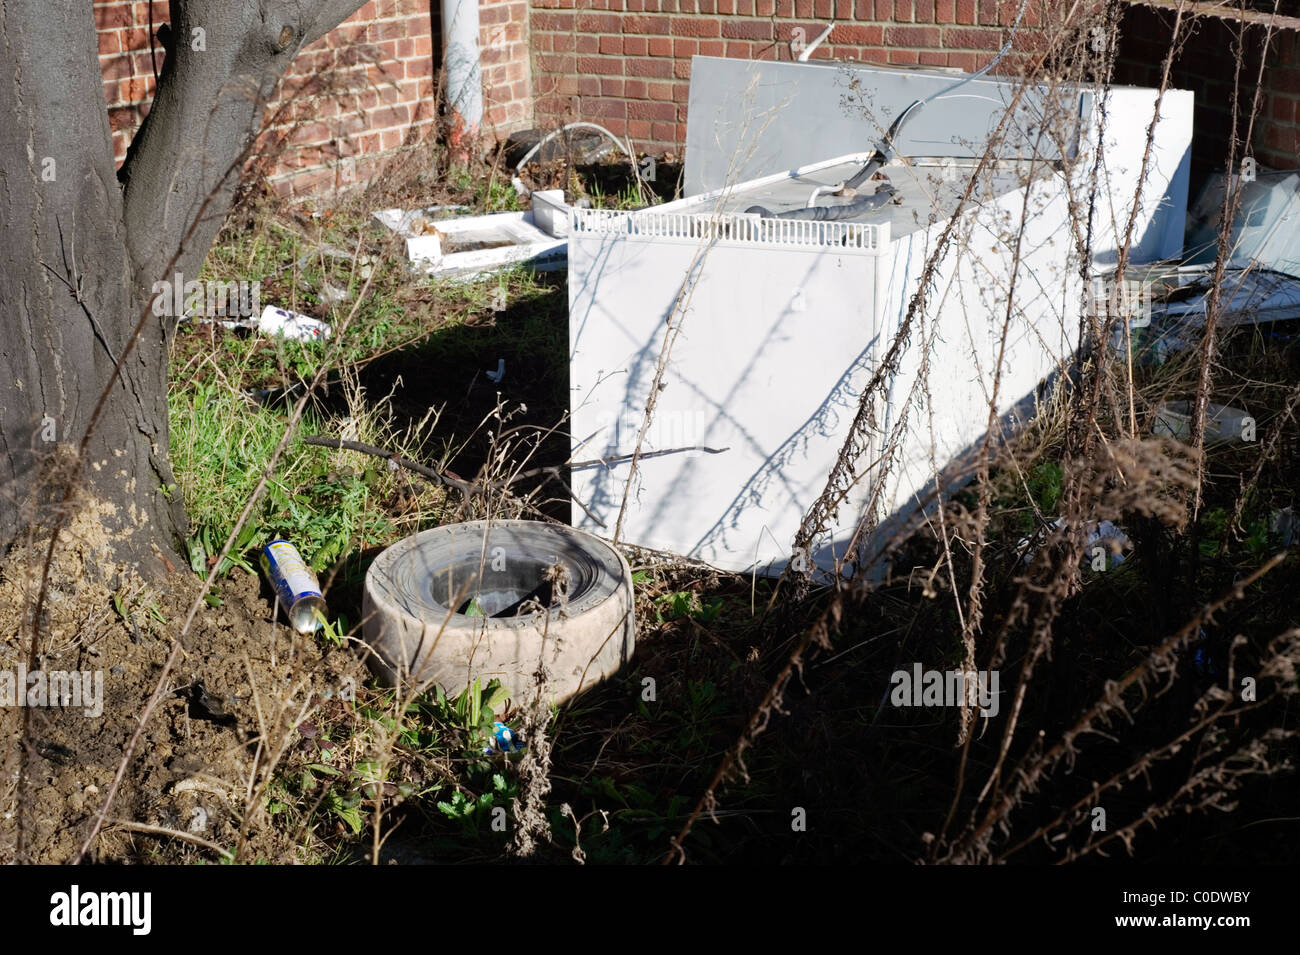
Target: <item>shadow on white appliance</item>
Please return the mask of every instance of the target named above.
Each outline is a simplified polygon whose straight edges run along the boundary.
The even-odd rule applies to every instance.
[[[1003,415],[1024,401],[1072,352],[1081,296],[1061,174],[1048,162],[997,162],[976,178],[973,195],[955,215],[976,163],[958,158],[885,166],[895,192],[880,207],[845,222],[766,218],[746,211],[760,205],[775,214],[803,207],[814,190],[825,191],[849,178],[869,157],[859,153],[643,211],[574,210],[569,235],[572,458],[613,460],[633,453],[666,337],[676,331],[642,453],[703,446],[726,451],[669,453],[643,459],[632,482],[627,461],[573,471],[576,524],[613,537],[622,512],[621,541],[689,556],[729,570],[775,573],[795,558],[795,537],[806,509],[820,493],[860,410],[859,397],[902,327],[926,260],[945,230],[964,254],[942,258],[934,272],[929,303],[909,319],[910,346],[902,348],[881,399],[871,407],[873,437],[854,450],[859,481],[806,555],[824,572],[836,566],[867,509],[879,517],[915,510],[942,471],[988,429],[990,400]],[[1006,238],[1024,216],[1018,263]],[[887,450],[895,459],[885,478],[875,464]]]

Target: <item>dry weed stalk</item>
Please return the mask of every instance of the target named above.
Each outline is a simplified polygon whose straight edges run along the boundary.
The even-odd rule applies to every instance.
[[[1080,568],[1090,521],[1140,516],[1177,533],[1196,517],[1205,480],[1202,429],[1190,445],[1138,437],[1138,399],[1130,348],[1112,357],[1109,344],[1119,315],[1085,308],[1081,312],[1080,349],[1053,402],[1046,426],[1041,418],[1004,446],[986,436],[971,471],[976,481],[974,510],[941,498],[938,476],[925,504],[930,505],[941,555],[929,578],[943,572],[954,598],[965,670],[981,659],[994,671],[1019,656],[1020,672],[995,759],[975,794],[964,798],[974,742],[969,709],[960,719],[958,765],[950,810],[937,834],[927,834],[929,860],[943,862],[1001,861],[1039,840],[1056,841],[1102,793],[1112,792],[1194,745],[1198,758],[1186,781],[1153,801],[1136,820],[1100,839],[1066,849],[1062,862],[1100,851],[1117,840],[1130,847],[1135,833],[1177,811],[1224,807],[1226,794],[1250,777],[1285,768],[1273,755],[1276,743],[1295,734],[1279,729],[1217,741],[1214,733],[1244,713],[1294,695],[1294,674],[1300,646],[1295,630],[1270,642],[1255,676],[1273,687],[1269,696],[1244,704],[1222,688],[1208,690],[1194,704],[1189,725],[1139,756],[1029,836],[1017,837],[1016,813],[1052,776],[1077,764],[1086,737],[1104,737],[1176,681],[1175,663],[1208,621],[1282,561],[1279,554],[1241,579],[1152,649],[1141,664],[1110,684],[1059,738],[1015,743],[1027,695],[1040,664],[1051,656],[1056,619],[1082,584]],[[996,472],[1013,475],[1024,486],[1026,463],[1037,456],[1047,426],[1064,449],[1060,525],[1040,530],[1037,554],[1011,579],[1012,593],[996,632],[984,636],[981,625],[988,586],[984,553]],[[858,480],[878,429],[874,412],[883,384],[898,370],[901,351],[926,340],[925,312],[942,257],[968,253],[951,222],[929,253],[918,288],[895,338],[862,395],[857,416],[823,493],[806,515],[795,546],[810,549]],[[685,861],[685,840],[699,816],[715,812],[721,786],[744,772],[743,755],[781,707],[790,678],[818,648],[830,648],[830,636],[877,588],[856,566],[853,581],[835,580],[835,592],[811,627],[807,627],[677,836],[666,861]],[[1022,90],[1045,72],[1044,82],[1077,82],[1094,75],[1100,103],[1099,143],[1088,174],[1094,197],[1105,165],[1106,101],[1114,60],[1121,4],[1106,4],[1096,19],[1076,8],[1046,35],[1045,52],[1027,69]],[[1141,182],[1151,164],[1156,120],[1170,82],[1171,68],[1189,33],[1187,21],[1204,12],[1196,4],[1178,0],[1151,121],[1145,131]],[[1075,257],[1086,290],[1093,237],[1101,223],[1093,198],[1079,195],[1067,176]],[[1119,252],[1114,281],[1124,281],[1142,202],[1140,187],[1129,205],[1113,217]],[[930,398],[923,368],[921,388],[907,397],[880,455],[865,469],[879,474],[893,467],[911,401]],[[1217,343],[1205,340],[1198,361],[1198,403],[1202,424]],[[1218,294],[1228,249],[1225,224],[1216,265],[1212,311],[1224,311]],[[876,497],[873,491],[853,546],[875,527]],[[1250,486],[1279,446],[1281,426],[1271,434]],[[806,576],[787,595],[780,619],[789,622],[792,600],[809,590]],[[1090,59],[1083,40],[1098,30],[1110,40]],[[1225,202],[1224,223],[1237,209],[1237,186]],[[1291,419],[1300,391],[1289,397],[1280,425]],[[1012,316],[1009,304],[998,331],[1004,344]],[[990,436],[999,378],[991,376]],[[1258,111],[1260,75],[1245,138]],[[1229,527],[1237,526],[1245,504],[1242,494]],[[972,200],[969,187],[952,222]],[[1240,73],[1245,39],[1235,49]],[[879,552],[889,553],[899,535]],[[1235,143],[1227,164],[1234,169]],[[1273,27],[1266,24],[1265,50]]]

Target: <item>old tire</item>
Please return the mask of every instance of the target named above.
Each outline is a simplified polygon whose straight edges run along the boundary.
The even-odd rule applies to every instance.
[[[517,700],[536,687],[539,663],[544,664],[547,694],[555,701],[566,699],[614,672],[632,656],[634,640],[633,594],[630,567],[614,548],[593,536],[565,526],[528,521],[477,521],[432,528],[401,541],[379,554],[366,574],[363,602],[363,635],[372,650],[370,667],[387,685],[438,684],[449,696],[459,693],[474,680],[499,679]],[[473,616],[462,612],[473,597],[487,614],[497,613],[547,579],[565,576],[567,593],[545,610],[538,607],[515,616]]]

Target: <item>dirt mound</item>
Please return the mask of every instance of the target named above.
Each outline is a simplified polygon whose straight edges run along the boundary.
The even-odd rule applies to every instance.
[[[192,572],[176,572],[159,585],[146,585],[132,569],[111,565],[93,507],[69,524],[55,556],[42,618],[38,671],[28,668],[33,617],[47,542],[33,541],[10,552],[0,570],[0,731],[5,741],[0,794],[0,861],[16,861],[21,840],[27,861],[62,864],[75,858],[108,794],[140,716],[162,678],[162,691],[87,860],[108,862],[179,861],[192,856],[204,842],[238,854],[240,860],[293,861],[292,842],[267,823],[267,788],[275,766],[297,736],[295,727],[363,682],[366,671],[355,653],[274,622],[269,589],[257,577],[236,568],[220,585],[220,607],[201,604],[174,669],[164,677],[164,667],[202,583]],[[26,770],[19,782],[23,738],[27,744]]]

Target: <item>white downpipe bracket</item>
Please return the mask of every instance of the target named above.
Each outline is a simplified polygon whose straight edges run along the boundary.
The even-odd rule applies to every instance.
[[[483,100],[479,42],[479,0],[441,0],[441,12],[444,48],[444,59],[447,81],[446,101],[449,113],[447,119],[455,142],[462,135],[475,133],[481,124],[483,113]]]
[[[797,62],[807,62],[812,54],[826,39],[834,29],[835,23],[831,23],[825,27],[821,34],[808,45],[803,50],[798,56]]]

